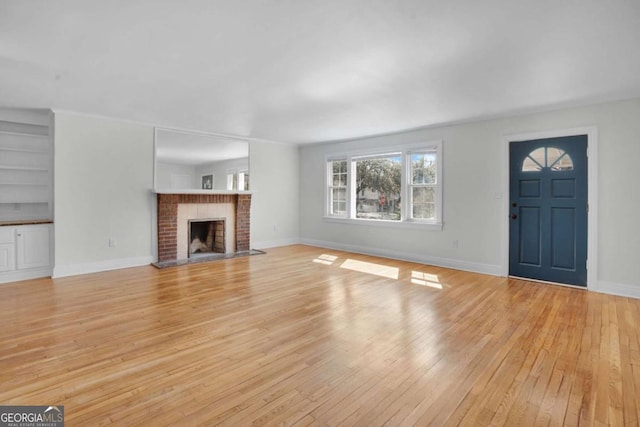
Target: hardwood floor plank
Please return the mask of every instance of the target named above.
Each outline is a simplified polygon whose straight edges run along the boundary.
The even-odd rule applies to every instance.
[[[0,404],[65,405],[66,425],[233,425],[360,426],[405,425],[638,425],[640,420],[640,301],[626,298],[301,245],[270,249],[266,255],[160,269],[142,267],[52,280],[42,279],[0,285],[0,318]]]

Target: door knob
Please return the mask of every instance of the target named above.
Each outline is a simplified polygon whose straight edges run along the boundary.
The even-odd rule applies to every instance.
[[[512,214],[510,215],[511,219],[515,219],[513,220],[517,219],[517,214]]]
[[[516,202],[512,202],[511,206],[512,204],[512,207],[517,207],[517,203]]]

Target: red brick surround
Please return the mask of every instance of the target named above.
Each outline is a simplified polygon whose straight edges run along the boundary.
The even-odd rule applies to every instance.
[[[250,250],[250,216],[251,194],[157,194],[158,242],[158,262],[177,260],[177,230],[178,204],[197,204],[230,203],[234,204],[236,208],[236,245],[235,252]]]

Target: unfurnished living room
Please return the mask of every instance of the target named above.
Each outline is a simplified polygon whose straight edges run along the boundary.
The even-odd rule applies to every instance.
[[[640,2],[636,0],[496,1],[366,0],[158,1],[0,0],[0,426],[194,425],[385,426],[523,425],[618,426],[640,424],[640,243],[638,169],[640,154]]]

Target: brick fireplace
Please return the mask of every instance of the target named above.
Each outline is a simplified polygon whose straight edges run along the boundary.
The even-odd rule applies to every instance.
[[[250,216],[251,194],[201,194],[157,193],[158,241],[158,262],[171,261],[186,258],[188,236],[188,221],[200,218],[207,218],[225,216],[227,225],[226,238],[226,249],[227,253],[246,251],[250,250]]]

